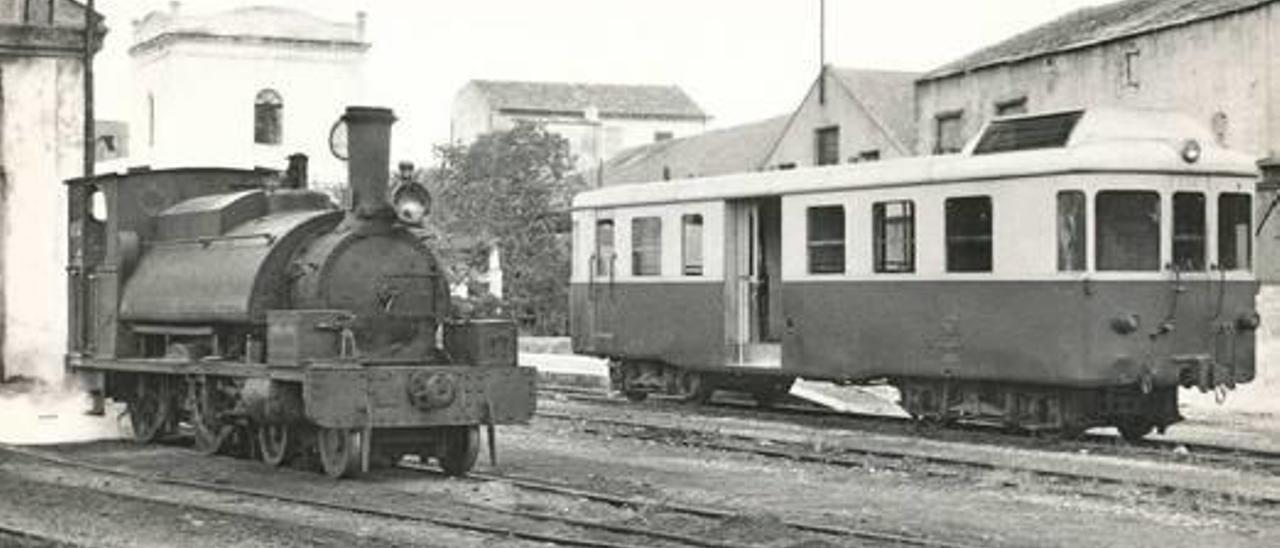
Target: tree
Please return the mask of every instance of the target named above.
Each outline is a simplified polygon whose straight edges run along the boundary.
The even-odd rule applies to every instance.
[[[584,187],[580,177],[572,174],[574,164],[567,140],[538,124],[519,122],[513,129],[485,134],[469,145],[452,144],[436,147],[439,165],[424,178],[436,201],[431,217],[438,240],[455,262],[455,272],[482,269],[491,245],[499,250],[502,266],[505,310],[525,327],[538,334],[562,334],[567,332],[570,259],[568,207],[575,192]]]

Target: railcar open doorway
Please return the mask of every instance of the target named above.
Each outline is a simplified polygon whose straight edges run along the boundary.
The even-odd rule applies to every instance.
[[[726,222],[725,261],[727,354],[730,365],[776,369],[781,367],[782,303],[781,270],[781,200],[779,196],[729,201]]]

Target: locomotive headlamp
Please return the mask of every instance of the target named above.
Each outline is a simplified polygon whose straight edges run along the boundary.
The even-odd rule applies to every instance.
[[[432,199],[428,190],[415,182],[403,182],[392,191],[392,202],[398,218],[403,222],[419,226],[430,212]]]
[[[1202,150],[1200,145],[1195,139],[1188,139],[1183,144],[1181,154],[1183,160],[1188,163],[1195,163],[1202,157]]]

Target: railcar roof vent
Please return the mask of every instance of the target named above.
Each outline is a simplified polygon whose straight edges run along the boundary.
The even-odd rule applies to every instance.
[[[1027,150],[1065,147],[1084,111],[1071,111],[1042,115],[1028,116],[992,121],[987,127],[973,150],[974,155],[989,154]]]

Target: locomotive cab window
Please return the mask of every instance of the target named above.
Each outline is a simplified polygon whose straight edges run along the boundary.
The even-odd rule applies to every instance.
[[[1158,271],[1160,267],[1160,197],[1158,193],[1149,191],[1102,191],[1097,194],[1095,201],[1096,219],[1096,268],[1100,271]]]
[[[948,272],[992,272],[992,206],[990,197],[979,196],[947,199],[945,203],[946,247],[946,263]]]
[[[1206,239],[1205,197],[1203,193],[1179,192],[1173,195],[1173,233],[1172,237],[1173,267],[1178,270],[1187,271],[1197,271],[1205,269]]]
[[[596,250],[594,258],[594,269],[596,276],[612,277],[615,253],[614,244],[614,220],[607,219],[596,221]]]
[[[703,276],[703,215],[695,214],[682,215],[682,273],[687,276]]]
[[[845,214],[843,206],[819,206],[807,208],[807,231],[808,271],[812,274],[845,273]]]
[[[657,276],[661,274],[661,219],[657,217],[634,218],[631,225],[632,261],[632,274],[636,276]]]
[[[914,203],[908,199],[899,201],[881,202],[873,204],[874,271],[878,273],[909,273],[915,271],[915,226]]]
[[[1239,193],[1222,193],[1218,199],[1218,267],[1224,270],[1246,270],[1251,268],[1252,207],[1250,195]]]
[[[1057,260],[1058,271],[1077,272],[1087,270],[1087,250],[1086,231],[1087,225],[1086,200],[1083,191],[1062,191],[1057,194],[1057,243],[1058,247]]]

